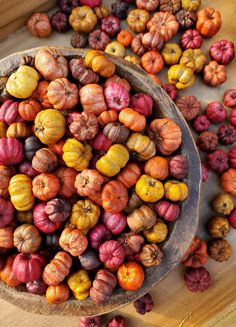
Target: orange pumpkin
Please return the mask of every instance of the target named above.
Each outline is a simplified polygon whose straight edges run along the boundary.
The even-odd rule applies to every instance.
[[[128,194],[127,190],[123,184],[119,181],[109,181],[104,187],[102,191],[102,205],[105,211],[112,213],[117,213],[123,210],[126,206],[128,202]]]
[[[35,197],[42,201],[47,201],[55,197],[59,191],[60,187],[60,185],[58,177],[51,173],[42,173],[34,178],[32,184],[32,190]]]
[[[1,248],[10,249],[14,247],[13,236],[13,232],[14,232],[12,227],[3,227],[5,228],[0,228],[0,246]]]
[[[179,25],[174,15],[173,15],[169,12],[160,11],[155,13],[149,22],[147,23],[147,27],[149,31],[159,31],[163,37],[165,42],[167,42],[177,33],[179,26]]]
[[[149,51],[142,56],[141,61],[142,66],[148,74],[155,74],[161,71],[164,65],[164,62],[161,55],[157,51],[153,50],[151,51]]]
[[[143,131],[146,125],[146,119],[145,117],[134,110],[130,108],[124,108],[119,114],[119,121],[128,128],[135,132],[139,132]]]
[[[72,228],[68,227],[63,230],[63,231],[59,239],[59,243],[61,247],[64,251],[68,252],[73,256],[80,256],[86,249],[88,245],[88,241],[85,235],[83,235],[82,231]]]
[[[80,101],[83,107],[83,110],[94,114],[98,116],[99,115],[104,111],[108,109],[106,105],[102,87],[100,85],[96,84],[89,84],[82,87],[79,92]]]
[[[6,263],[2,270],[0,272],[0,278],[7,286],[11,287],[15,287],[21,284],[22,283],[18,280],[17,279],[13,273],[12,268],[14,260],[16,256],[16,254],[9,256],[6,261]]]
[[[169,174],[169,163],[167,159],[159,156],[156,156],[147,161],[144,167],[144,170],[147,175],[149,175],[154,178],[160,180],[164,180]]]
[[[46,299],[49,304],[59,304],[63,303],[67,301],[70,295],[70,291],[68,286],[65,284],[60,284],[56,286],[49,286],[46,291]]]
[[[151,122],[150,127],[148,131],[149,136],[155,143],[161,153],[165,155],[169,155],[179,147],[182,141],[182,134],[181,130],[177,124],[175,124],[175,122],[170,119],[166,118],[162,118],[160,119],[155,119]]]
[[[55,171],[55,175],[58,177],[60,185],[59,193],[57,194],[61,197],[66,198],[72,197],[71,196],[76,193],[76,189],[74,186],[75,180],[78,173],[74,168],[64,167],[60,167]]]
[[[236,194],[236,169],[232,168],[230,168],[222,174],[221,179],[221,186],[224,192],[226,192],[230,193],[230,194],[235,196]]]
[[[47,94],[48,86],[49,86],[49,82],[47,81],[40,81],[38,84],[37,88],[32,94],[30,98],[31,99],[33,99],[39,102],[44,109],[52,108],[53,106],[49,101]]]
[[[10,125],[7,130],[7,137],[10,138],[26,138],[32,134],[31,129],[31,128],[24,123],[18,122]]]
[[[109,110],[107,111],[103,111],[98,117],[98,121],[99,123],[102,127],[112,122],[113,122],[117,121],[118,117],[118,115],[116,111],[114,110]]]
[[[42,107],[38,101],[33,99],[31,100],[29,100],[31,99],[20,102],[18,109],[18,111],[20,115],[24,120],[29,121],[34,121],[35,118],[38,112],[41,111]]]
[[[83,171],[76,176],[75,184],[74,185],[77,190],[77,193],[81,196],[86,196],[90,197],[90,195],[93,195],[97,192],[101,190],[102,185],[104,181],[104,177],[95,169],[84,169]]]
[[[141,170],[139,166],[135,163],[130,162],[125,166],[117,176],[117,180],[122,183],[123,183],[126,188],[130,188],[134,186],[138,180],[141,175]]]
[[[210,37],[214,35],[218,32],[221,27],[222,22],[221,19],[221,15],[219,11],[213,8],[206,7],[208,8],[202,8],[204,9],[198,11],[197,16],[196,29],[205,37]]]
[[[115,72],[116,67],[114,63],[106,57],[103,55],[99,55],[94,58],[92,62],[92,70],[96,73],[97,73],[103,77],[107,78],[112,76]],[[106,52],[108,52],[107,50]]]
[[[123,46],[128,47],[130,46],[132,41],[133,37],[132,33],[127,30],[121,30],[118,35],[117,37],[117,41],[123,45]]]

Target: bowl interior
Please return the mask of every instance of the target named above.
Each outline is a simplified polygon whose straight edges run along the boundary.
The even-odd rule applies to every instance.
[[[79,301],[72,298],[63,304],[57,305],[51,305],[47,304],[45,297],[26,293],[23,287],[19,287],[15,289],[11,289],[4,284],[0,282],[0,297],[14,304],[27,311],[35,313],[58,315],[92,316],[107,313],[128,304],[146,293],[156,284],[160,281],[178,264],[188,248],[197,230],[199,217],[198,216],[199,201],[201,178],[200,162],[199,155],[190,131],[184,119],[173,102],[161,87],[154,82],[142,69],[126,61],[110,55],[107,56],[114,61],[117,67],[117,73],[128,80],[135,92],[143,92],[151,95],[154,102],[154,110],[155,116],[159,117],[163,116],[173,119],[180,127],[182,131],[182,144],[181,153],[187,157],[189,164],[189,174],[185,180],[189,187],[189,197],[182,203],[181,216],[171,227],[171,232],[168,239],[165,243],[162,248],[164,252],[164,259],[161,265],[159,266],[146,269],[146,277],[142,287],[138,290],[134,292],[127,292],[120,289],[115,291],[111,299],[108,303],[101,305],[97,305],[89,299],[83,301]],[[18,67],[20,58],[25,55],[35,56],[37,52],[40,48],[36,48],[13,54],[1,60],[0,61],[0,76],[5,76],[9,74]],[[85,56],[88,50],[82,49],[74,49],[58,47],[51,47],[59,50],[65,57]]]

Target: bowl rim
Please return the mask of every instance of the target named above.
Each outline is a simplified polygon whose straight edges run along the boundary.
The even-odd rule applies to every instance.
[[[125,60],[112,55],[104,54],[116,64],[117,70],[119,75],[126,74],[135,78],[132,82],[126,77],[132,86],[147,94],[151,89],[155,109],[159,110],[165,117],[172,119],[179,125],[182,131],[182,149],[181,153],[187,157],[189,164],[189,173],[186,181],[189,187],[189,196],[182,204],[181,218],[176,221],[170,234],[169,238],[165,243],[162,248],[165,254],[164,260],[160,266],[148,268],[146,271],[146,277],[142,287],[136,291],[132,292],[127,292],[120,289],[116,290],[110,301],[102,305],[97,305],[89,299],[82,301],[71,299],[62,304],[56,305],[51,305],[46,302],[45,296],[34,295],[26,292],[22,286],[13,289],[0,282],[0,297],[5,300],[29,312],[47,315],[82,316],[88,316],[101,315],[119,309],[140,297],[149,291],[171,271],[176,267],[183,257],[190,245],[192,240],[196,234],[199,221],[199,208],[201,181],[201,170],[200,159],[197,148],[190,130],[185,120],[174,103],[163,89],[157,84],[152,79],[144,70]],[[18,68],[20,60],[23,56],[28,55],[34,57],[39,50],[43,48],[52,49],[58,51],[67,58],[77,57],[80,56],[84,58],[89,49],[76,49],[58,46],[43,46],[14,53],[0,60],[0,77],[9,75],[13,71]]]

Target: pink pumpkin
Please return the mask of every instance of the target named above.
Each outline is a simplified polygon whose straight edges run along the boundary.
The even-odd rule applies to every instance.
[[[232,109],[230,115],[230,124],[236,127],[236,109]]]
[[[80,0],[80,5],[83,6],[90,6],[88,7],[93,8],[99,6],[100,6],[100,5],[102,2],[102,0]]]
[[[44,266],[46,265],[46,262],[43,256],[39,254],[28,254],[20,253],[15,257],[12,268],[13,272],[13,273],[18,280],[24,283],[27,283],[31,281],[35,281],[35,280],[40,278],[42,274]]]
[[[233,147],[233,149],[232,147],[228,153],[230,166],[232,168],[236,168],[236,147]]]
[[[90,144],[94,150],[100,151],[107,152],[111,146],[112,144],[112,142],[107,138],[103,132],[99,132],[90,143]]]
[[[14,208],[11,202],[0,198],[0,228],[1,228],[5,227],[13,222],[14,218]]]
[[[152,97],[146,94],[142,93],[137,93],[133,95],[130,100],[130,107],[142,115],[146,116],[144,117],[151,115],[152,113],[153,102]]]
[[[13,165],[19,163],[23,160],[24,156],[24,152],[22,143],[17,140],[19,139],[13,138],[1,138],[0,141],[0,165],[4,165],[6,166]]]
[[[115,83],[111,83],[105,88],[104,92],[105,100],[109,109],[117,111],[121,111],[123,109],[127,107],[129,107],[130,97],[129,93],[125,87],[121,84]]]
[[[30,162],[24,161],[26,162],[21,163],[19,167],[19,173],[24,174],[30,177],[31,178],[33,178],[39,174],[40,173],[36,171],[32,166],[31,162]]]
[[[100,248],[99,247],[104,241],[109,240],[111,239],[112,235],[109,229],[103,224],[100,223],[91,229],[90,234],[90,244],[92,248],[96,249]]]
[[[9,125],[16,122],[22,122],[24,121],[22,117],[20,115],[18,111],[19,103],[15,101],[8,99],[2,105],[0,109],[0,121],[3,122],[4,122]]]
[[[122,212],[116,213],[113,214],[108,212],[104,211],[102,215],[102,220],[103,222],[106,226],[113,234],[117,235],[121,233],[123,231],[127,224],[127,219],[125,215]]]
[[[37,228],[44,233],[49,234],[47,233],[52,233],[58,229],[61,225],[60,223],[56,222],[52,222],[48,217],[48,216],[45,211],[45,206],[46,208],[47,203],[39,203],[34,207],[33,216],[34,223]]]
[[[99,248],[99,254],[100,260],[104,263],[106,268],[111,269],[116,269],[123,263],[125,255],[125,251],[123,246],[117,241],[111,240],[104,242]]]

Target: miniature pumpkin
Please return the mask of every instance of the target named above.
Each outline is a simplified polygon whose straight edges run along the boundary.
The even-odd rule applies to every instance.
[[[131,30],[138,33],[145,31],[147,22],[149,21],[150,17],[150,15],[147,10],[139,9],[132,9],[129,13],[127,18],[127,22]]]
[[[64,251],[68,252],[73,256],[78,256],[82,254],[86,249],[88,245],[88,241],[87,239],[80,230],[68,227],[66,228],[65,228],[61,234],[59,239],[59,243],[61,247]]]
[[[139,166],[135,163],[130,162],[125,166],[117,176],[117,180],[124,184],[124,185],[126,188],[130,188],[134,186],[138,180],[141,174],[141,170]]]
[[[12,176],[14,172],[13,171],[11,168],[12,167],[0,165],[0,198],[4,198],[8,197],[9,194],[8,189],[9,183]]]
[[[98,249],[101,244],[105,241],[109,239],[111,239],[112,235],[110,231],[104,224],[98,223],[96,226],[91,229],[90,234],[90,244],[92,248],[97,249]]]
[[[34,178],[37,174],[38,176],[38,172],[32,167],[32,163],[25,161],[21,163],[19,167],[19,173],[24,174],[30,177],[30,178]]]
[[[45,207],[45,212],[48,216],[49,219],[53,222],[57,223],[61,223],[65,221],[70,215],[71,209],[71,205],[67,200],[59,199],[61,198],[56,198],[47,202],[46,206]]]
[[[201,49],[188,49],[184,51],[181,58],[180,59],[179,63],[182,64],[183,64],[187,67],[191,68],[192,70],[196,72],[200,72],[203,68],[204,66],[207,62],[207,58],[203,53]]]
[[[143,204],[143,202],[138,196],[135,191],[132,191],[132,192],[129,198],[127,205],[124,210],[127,214],[133,213],[132,212]]]
[[[46,299],[49,304],[59,304],[63,303],[67,301],[70,295],[69,288],[67,285],[63,284],[59,284],[55,286],[49,286],[46,291]]]
[[[59,179],[54,174],[50,173],[41,173],[40,175],[36,176],[33,180],[32,185],[32,189],[34,196],[42,201],[47,201],[50,199],[54,198],[59,191],[60,187]],[[25,209],[23,210],[27,210],[29,209]]]
[[[142,175],[137,182],[135,188],[135,190],[137,194],[143,201],[148,202],[155,202],[159,200],[163,197],[164,193],[164,189],[162,183],[156,179],[155,179],[148,175]]]
[[[52,108],[52,104],[49,101],[47,95],[47,91],[49,84],[49,82],[44,80],[39,82],[37,87],[35,91],[33,92],[31,97],[30,98],[30,99],[38,101],[43,108],[45,109]]]
[[[175,16],[168,12],[158,12],[153,15],[153,16],[149,21],[147,24],[147,27],[149,31],[154,30],[159,31],[163,37],[165,42],[167,42],[177,33],[179,26],[178,22],[176,20]]]
[[[183,9],[192,11],[194,12],[199,10],[201,4],[201,0],[181,0]]]
[[[134,254],[139,252],[144,242],[144,238],[142,236],[131,231],[130,232],[121,234],[122,235],[118,238],[118,242],[123,245],[124,251],[125,249],[125,254],[126,256]]]
[[[221,180],[220,178],[222,190],[225,192],[227,192],[232,195],[236,195],[236,169],[232,168],[230,168],[221,175]]]
[[[133,39],[131,43],[131,48],[134,54],[139,55],[137,56],[142,56],[145,52],[146,50],[142,43],[142,41],[144,34],[142,33],[140,33],[136,35]]]
[[[100,6],[94,8],[94,12],[96,15],[98,20],[102,20],[100,19],[107,17],[110,13],[109,9],[105,6],[104,5],[100,5]]]
[[[168,234],[168,228],[166,224],[160,219],[157,219],[156,223],[152,226],[152,228],[143,232],[143,233],[146,238],[148,242],[153,243],[159,243],[165,241],[166,238]]]
[[[0,138],[5,138],[6,136],[8,127],[7,126],[4,122],[0,122]]]
[[[34,120],[36,116],[41,110],[42,108],[39,102],[38,101],[33,99],[34,100],[27,100],[20,102],[18,110],[20,115],[24,120],[29,121],[34,121]]]
[[[24,147],[26,158],[31,161],[35,155],[36,152],[43,147],[43,145],[39,140],[38,138],[34,136],[29,136],[25,141]]]
[[[70,198],[75,192],[76,194],[76,189],[74,186],[75,180],[77,175],[77,171],[75,169],[66,167],[60,167],[55,171],[55,175],[58,177],[60,185],[60,189],[58,195],[62,197]]]
[[[105,32],[100,29],[97,29],[90,33],[89,36],[88,41],[89,45],[92,49],[103,50],[106,48],[107,44],[109,44],[111,40],[110,39],[110,38]]]
[[[109,43],[108,43],[105,49],[105,53],[112,54],[119,57],[123,58],[125,55],[125,47],[120,43],[116,41],[114,41]]]
[[[64,117],[58,110],[52,109],[45,109],[47,110],[40,111],[37,115],[35,119],[35,123],[34,128],[35,134],[39,139],[41,142],[48,145],[56,143],[62,138],[65,133],[65,126],[66,122]]]
[[[74,185],[77,190],[77,193],[81,196],[87,196],[89,197],[95,193],[101,190],[102,185],[104,181],[104,180],[103,176],[99,174],[99,172],[95,169],[86,169],[79,173],[76,177],[75,183]]]
[[[77,7],[73,9],[69,17],[69,22],[72,27],[74,31],[82,33],[90,33],[94,28],[97,22],[97,17],[91,8],[87,6],[80,6],[82,7]]]
[[[102,220],[106,226],[113,234],[117,235],[121,233],[124,229],[125,228],[127,223],[126,220],[126,216],[121,212],[115,213],[111,213],[104,211],[102,215]]]
[[[116,111],[114,110],[110,110],[106,111],[103,111],[98,117],[98,121],[99,125],[103,127],[104,126],[112,122],[113,122],[117,121],[118,117],[118,115]]]
[[[19,163],[23,160],[24,156],[23,146],[21,142],[15,138],[1,138],[0,141],[0,165],[4,165],[6,166],[13,165]]]
[[[183,89],[191,87],[194,83],[195,79],[194,75],[194,71],[190,68],[189,68],[182,64],[178,64],[170,67],[168,71],[168,77],[169,83],[176,86],[178,90],[179,89]]]
[[[52,261],[48,264],[46,266],[44,269],[42,276],[43,279],[46,284],[55,286],[61,283],[69,273],[72,264],[72,260],[70,256],[70,255],[63,251],[59,251],[55,256]]]
[[[16,217],[18,221],[22,224],[32,224],[33,220],[33,215],[32,210],[28,210],[30,211],[17,211]]]
[[[157,213],[158,216],[162,218],[166,221],[174,221],[178,219],[180,214],[180,208],[179,204],[173,203],[170,202],[165,200],[162,200],[156,203],[158,204],[155,205],[155,209]]]
[[[119,284],[124,290],[129,291],[134,291],[140,288],[142,285],[145,277],[143,269],[139,264],[133,261],[128,261],[120,266],[117,273],[117,276]]]
[[[130,98],[129,92],[128,91],[126,87],[120,83],[109,83],[106,87],[104,91],[105,98],[108,108],[113,110],[120,111],[125,108],[129,106]]]
[[[42,239],[39,233],[37,228],[33,225],[29,224],[23,224],[21,225],[15,229],[13,237],[14,245],[18,250],[19,252],[24,253],[33,253],[38,250]]]
[[[9,125],[16,122],[22,122],[23,120],[21,116],[19,114],[19,103],[10,99],[8,99],[1,105],[0,110],[0,122],[3,122]]]
[[[89,295],[89,289],[91,288],[92,284],[89,278],[89,276],[86,270],[82,269],[70,275],[67,281],[69,287],[72,291],[74,296],[77,300],[82,300],[86,299]]]
[[[139,66],[140,64],[140,60],[137,56],[133,55],[128,55],[124,57],[124,59],[131,63]]]
[[[83,110],[94,114],[98,116],[99,115],[104,111],[108,109],[107,108],[104,97],[103,90],[101,86],[96,84],[89,84],[84,86],[80,89],[79,94],[80,100],[83,107]]]
[[[6,263],[2,270],[0,270],[0,275],[1,281],[2,281],[9,287],[15,287],[21,284],[21,283],[15,276],[12,270],[13,263],[16,256],[16,254],[9,256],[6,261]]]
[[[79,256],[79,260],[82,267],[84,269],[88,271],[96,271],[101,265],[101,261],[100,261],[98,256],[96,252],[92,250],[88,249],[83,254]]]
[[[101,304],[108,302],[112,295],[113,289],[116,287],[117,281],[116,277],[108,270],[104,269],[100,269],[97,273],[93,282],[92,287],[90,290],[90,294],[89,294],[92,301],[96,303]]]
[[[227,78],[226,73],[226,69],[224,65],[220,65],[215,61],[211,61],[205,66],[203,72],[204,82],[209,85],[215,87],[213,86],[217,86],[225,82]]]
[[[208,258],[207,249],[207,245],[205,241],[200,239],[196,237],[195,236],[188,250],[184,256],[181,263],[188,267],[198,268],[205,264],[207,262]]]
[[[156,51],[154,50],[150,51],[149,51],[142,56],[141,61],[142,66],[147,73],[150,73],[155,74],[162,70],[163,66],[164,66],[164,62],[161,55]]]
[[[54,107],[55,109],[62,110],[66,110],[71,109],[77,105],[78,103],[78,90],[76,85],[72,83],[71,84],[67,78],[59,78],[50,82],[50,83],[47,90],[47,96],[50,102]]]
[[[230,231],[230,224],[227,218],[226,217],[218,216],[214,216],[210,218],[210,219],[207,223],[207,227],[206,225],[207,230],[210,235],[211,236],[215,238],[223,238],[227,236],[227,235]]]
[[[47,148],[40,148],[35,154],[32,161],[32,167],[37,171],[41,173],[46,172],[50,172],[54,170],[58,164],[58,160],[57,157],[53,151]]]
[[[222,22],[221,19],[221,15],[219,11],[213,8],[206,7],[208,8],[203,8],[202,10],[198,11],[197,16],[196,28],[203,36],[207,37],[211,37],[217,33],[221,27]]]
[[[129,83],[125,78],[121,78],[121,77],[115,74],[113,75],[106,80],[104,85],[105,89],[109,84],[119,84],[123,86],[129,93],[131,89],[131,87]]]
[[[13,237],[13,233],[14,231],[12,227],[3,227],[5,228],[0,228],[0,247],[6,249],[10,249],[14,247]]]
[[[33,92],[37,87],[39,78],[38,72],[33,68],[25,65],[21,65],[15,72],[10,75],[6,84],[6,88],[9,94],[17,98],[27,98],[31,96]]]
[[[161,52],[161,54],[163,58],[166,65],[171,65],[178,64],[180,58],[182,54],[182,50],[181,49],[177,43],[166,43],[163,48]]]
[[[159,247],[155,244],[146,244],[142,247],[142,251],[140,253],[140,259],[142,263],[145,267],[157,266],[161,264],[163,258],[163,254]]]
[[[34,196],[32,192],[32,181],[27,175],[21,174],[17,174],[11,178],[9,185],[9,192],[11,197],[11,201],[15,208],[19,211],[26,211],[32,209],[35,200]]]
[[[61,223],[59,222],[55,222],[51,221],[45,211],[45,207],[47,206],[47,203],[39,203],[34,207],[33,214],[33,221],[35,226],[41,231],[46,234],[51,233],[57,230],[61,225]]]
[[[96,167],[99,172],[105,175],[110,177],[114,176],[119,173],[120,169],[124,167],[127,163],[129,159],[129,153],[126,147],[120,144],[116,144],[112,146],[111,146],[107,153],[99,159],[96,163]]]
[[[10,125],[7,130],[7,135],[5,135],[9,138],[25,138],[31,135],[31,128],[24,123],[18,122]]]
[[[117,213],[123,210],[127,204],[128,200],[128,194],[127,190],[123,184],[121,182],[117,181],[110,181],[103,187],[102,192],[102,205],[105,211],[112,213]]]
[[[150,127],[148,133],[151,139],[155,142],[157,146],[159,151],[163,154],[167,155],[178,149],[182,141],[182,134],[181,130],[177,124],[172,120],[167,118],[163,118],[159,119],[155,119],[151,122]]]
[[[121,30],[117,36],[117,41],[125,47],[129,47],[131,44],[133,37],[132,33],[126,30]]]
[[[86,68],[84,60],[81,58],[74,58],[70,60],[69,65],[73,78],[83,85],[94,83],[96,83],[100,80],[99,79],[98,75],[91,70]]]
[[[105,242],[99,247],[99,256],[100,260],[104,263],[105,267],[109,269],[116,269],[123,263],[125,255],[125,251],[123,247],[118,241],[110,240]]]
[[[199,49],[201,46],[203,42],[203,38],[202,37],[198,31],[194,29],[190,29],[186,31],[185,31],[181,37],[181,40],[180,40],[182,48],[186,49],[190,48],[193,49]]]
[[[138,112],[140,114],[146,117],[152,114],[153,101],[151,96],[147,94],[143,93],[137,93],[133,95],[130,100],[130,107],[134,110]]]
[[[127,217],[127,223],[130,228],[133,232],[138,232],[146,230],[149,230],[156,222],[156,216],[153,210],[149,208],[149,207],[145,205],[141,205],[141,207],[136,209],[130,214]]]
[[[185,200],[188,196],[188,187],[186,183],[177,181],[167,181],[164,185],[165,193],[165,197],[170,200],[173,201],[181,201]]]
[[[93,113],[85,112],[81,112],[83,113],[79,114],[75,121],[74,121],[69,125],[69,129],[70,131],[77,140],[81,141],[90,140],[94,138],[98,132],[98,121],[96,117]]]
[[[97,224],[99,216],[100,216],[100,210],[99,206],[89,199],[84,199],[86,200],[80,200],[75,203],[72,208],[72,214],[71,212],[70,222],[74,225],[80,230],[85,231],[92,228],[93,227]]]
[[[107,78],[111,76],[115,73],[115,64],[110,60],[103,55],[97,55],[92,61],[92,68],[95,73],[97,73],[103,77],[105,77]],[[105,52],[109,52],[109,49],[107,44],[105,51]]]
[[[144,170],[147,175],[149,175],[153,178],[160,180],[164,180],[169,174],[169,164],[167,159],[159,156],[157,156],[150,159],[145,163]]]
[[[136,111],[130,108],[124,108],[119,114],[119,121],[123,124],[130,129],[135,132],[140,132],[145,129],[146,124],[146,120],[144,116],[140,114]]]
[[[132,151],[134,151],[138,153],[138,157],[143,160],[147,160],[155,156],[156,152],[156,148],[154,142],[147,136],[143,135],[139,133],[132,133],[130,137],[128,138],[127,143],[127,147]]]
[[[46,13],[34,13],[28,18],[27,23],[27,25],[28,29],[33,36],[43,38],[48,36],[52,32],[52,28],[49,17]]]
[[[174,14],[180,10],[181,8],[181,0],[160,0],[160,3],[159,10],[165,12],[170,12],[168,13]]]
[[[63,159],[68,167],[70,167],[74,168],[79,171],[81,171],[87,168],[89,164],[89,160],[91,160],[92,156],[91,147],[88,145],[84,145],[75,139],[71,138],[70,138],[68,139],[67,139],[63,147]]]
[[[139,9],[144,9],[148,11],[155,11],[157,8],[159,4],[159,0],[136,0],[136,4]]]

